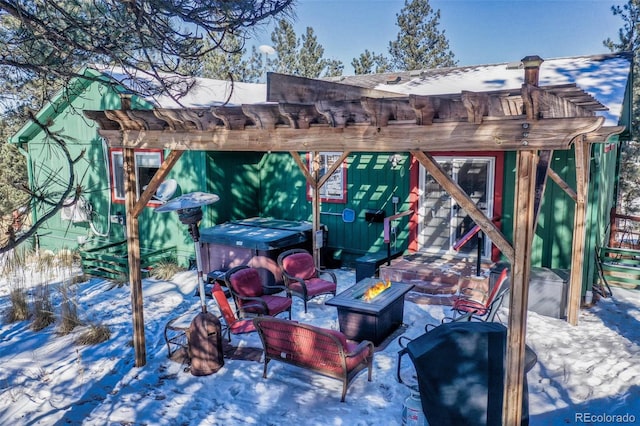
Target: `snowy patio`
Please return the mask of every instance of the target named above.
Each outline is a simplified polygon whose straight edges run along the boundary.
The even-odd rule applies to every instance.
[[[168,359],[162,330],[169,319],[183,312],[194,316],[199,310],[199,298],[194,296],[197,281],[195,271],[181,272],[169,281],[143,279],[148,362],[143,368],[134,368],[130,295],[128,287],[112,288],[111,282],[95,278],[78,285],[77,298],[79,315],[86,321],[108,325],[112,332],[110,340],[97,346],[75,346],[72,342],[81,329],[64,337],[56,335],[55,325],[36,333],[29,329],[29,322],[2,324],[0,331],[0,423],[19,425],[35,424],[208,425],[401,425],[403,401],[410,395],[410,389],[395,380],[399,334],[412,338],[422,335],[425,323],[437,323],[450,311],[448,306],[417,304],[407,299],[404,309],[404,324],[393,336],[378,347],[374,357],[373,382],[367,382],[365,373],[361,373],[349,387],[345,403],[339,403],[340,381],[281,363],[270,363],[268,378],[262,379],[262,361],[226,358],[223,369],[210,376],[196,377],[184,371],[185,365]],[[582,423],[587,416],[640,416],[640,388],[637,384],[640,371],[637,359],[640,354],[640,292],[614,288],[614,298],[601,300],[590,309],[581,309],[579,326],[571,326],[566,321],[528,313],[527,344],[537,352],[538,362],[528,374],[530,425],[560,425]],[[301,299],[294,298],[293,320],[338,330],[336,308],[322,304],[329,297],[312,300],[305,315]],[[262,348],[258,334],[232,335],[232,344],[240,348],[238,355],[255,353],[244,348]],[[349,269],[337,269],[339,292],[355,283],[355,272]],[[4,281],[0,287],[0,311],[9,307],[8,286]],[[402,362],[402,378],[411,380],[414,367],[408,358]],[[34,272],[25,271],[29,284],[41,282],[45,279]],[[217,312],[215,301],[208,298],[209,310]],[[506,319],[506,309],[502,308],[502,321]],[[56,283],[48,276],[52,288]]]

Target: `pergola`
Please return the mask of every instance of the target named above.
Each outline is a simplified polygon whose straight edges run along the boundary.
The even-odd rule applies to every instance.
[[[525,82],[519,89],[484,92],[469,92],[432,96],[409,96],[332,82],[269,73],[267,103],[205,108],[87,111],[86,115],[100,124],[99,132],[111,147],[123,148],[126,185],[126,223],[134,333],[135,364],[138,368],[146,363],[140,259],[138,216],[183,152],[189,150],[218,151],[289,152],[312,188],[319,189],[351,152],[409,152],[469,215],[511,263],[511,292],[509,310],[503,424],[519,424],[522,416],[525,343],[531,250],[538,210],[548,175],[575,200],[575,213],[568,309],[568,322],[576,326],[581,296],[590,147],[594,143],[605,143],[610,136],[623,132],[624,127],[603,127],[604,119],[594,114],[607,108],[574,84],[542,87],[537,86],[541,58],[535,56],[524,58]],[[475,204],[468,194],[450,178],[429,153],[431,151],[517,151],[513,241],[508,241],[500,230]],[[140,198],[136,199],[134,150],[143,148],[171,151]],[[572,188],[549,167],[551,152],[575,148],[576,188]],[[307,167],[299,152],[342,151],[343,155],[324,176],[319,177],[317,167]],[[313,228],[319,230],[320,204],[316,189],[312,202]]]

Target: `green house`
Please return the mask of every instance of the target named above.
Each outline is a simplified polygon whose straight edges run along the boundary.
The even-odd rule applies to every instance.
[[[152,109],[159,106],[173,108],[179,106],[171,96],[140,97],[118,83],[128,77],[117,68],[99,71],[86,67],[79,73],[87,78],[76,78],[36,115],[35,121],[26,123],[10,140],[26,157],[31,188],[47,195],[46,201],[34,201],[31,222],[43,221],[33,239],[33,244],[42,249],[90,249],[106,246],[105,259],[111,261],[116,258],[126,259],[123,160],[122,149],[110,149],[97,131],[97,124],[85,116],[84,110],[118,110],[124,105],[136,110]],[[258,155],[219,155],[214,158],[208,152],[192,151],[184,154],[168,177],[179,182],[176,194],[206,190],[218,192],[223,197],[215,210],[209,210],[206,221],[212,224],[259,214],[257,207],[253,202],[243,205],[231,202],[232,193],[248,200],[254,199],[258,176],[256,172],[260,159]],[[193,260],[193,242],[175,215],[159,215],[153,209],[161,204],[159,200],[152,200],[140,216],[142,256],[175,254],[184,265]],[[239,104],[262,101],[265,95],[265,85],[236,83],[233,88],[229,82],[204,79],[194,79],[199,96],[194,99],[189,94],[180,99],[182,106],[213,106],[231,102]],[[138,195],[151,179],[168,153],[164,150],[139,150],[135,155]],[[66,194],[66,205],[52,215],[52,206],[62,195]],[[236,183],[248,183],[232,189],[220,180],[230,178]],[[49,125],[46,133],[40,123]],[[80,197],[77,203],[73,202],[75,195]]]
[[[328,266],[351,265],[364,254],[394,252],[476,255],[493,262],[502,258],[489,238],[472,238],[460,248],[459,243],[473,228],[474,222],[411,154],[404,150],[399,139],[397,152],[352,152],[320,189],[320,221],[326,230],[322,259]],[[180,106],[169,98],[149,99],[136,96],[121,86],[108,84],[107,80],[123,81],[115,72],[99,72],[87,69],[86,74],[106,80],[80,79],[38,114],[37,120],[53,123],[52,131],[63,136],[72,159],[83,153],[73,167],[73,186],[86,200],[88,220],[68,220],[72,214],[61,212],[48,219],[38,232],[36,243],[45,248],[77,247],[80,240],[120,241],[123,237],[122,175],[117,174],[123,153],[105,144],[95,123],[82,112],[121,110],[123,98],[131,105],[126,120],[135,120],[137,109],[209,108],[226,101],[230,87],[201,78]],[[179,184],[177,195],[194,191],[217,193],[221,201],[206,208],[201,229],[244,218],[263,217],[295,221],[312,221],[311,187],[289,151],[206,151],[187,148],[168,176]],[[465,110],[460,99],[448,95],[467,91],[487,93],[502,102],[501,108],[518,108],[509,93],[518,94],[524,80],[523,65],[519,62],[388,74],[341,77],[315,81],[346,85],[352,93],[374,91],[388,98],[414,96],[447,97],[451,115]],[[627,126],[630,121],[631,56],[624,54],[545,59],[540,68],[538,85],[563,98],[582,97],[576,101],[605,118],[605,126]],[[470,149],[466,152],[441,150],[429,152],[486,215],[493,218],[508,239],[513,229],[516,153],[512,151]],[[607,244],[609,212],[614,203],[620,144],[631,137],[626,130],[591,143],[583,288],[596,279],[595,248]],[[570,269],[575,202],[563,188],[549,178],[542,201],[533,244],[532,266]],[[63,188],[72,173],[38,126],[29,122],[11,139],[27,156],[32,187],[55,184]],[[178,258],[186,264],[193,255],[193,245],[186,229],[174,216],[157,214],[152,201],[140,216],[140,246],[151,250],[175,247]],[[276,93],[278,75],[271,75],[268,86],[238,85],[233,89],[234,104],[287,101],[296,103],[296,87]],[[148,182],[169,151],[138,148],[136,168],[139,190]],[[574,149],[554,151],[549,164],[559,182],[576,188]],[[307,165],[316,160],[322,172],[341,159],[342,151],[307,152],[311,149],[301,146],[295,149]],[[412,211],[392,221],[385,239],[384,218]],[[356,111],[346,120],[358,120]],[[37,208],[34,219],[44,213]]]

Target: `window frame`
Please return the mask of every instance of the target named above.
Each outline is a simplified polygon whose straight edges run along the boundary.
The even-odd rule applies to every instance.
[[[319,190],[320,200],[322,202],[330,203],[347,204],[347,161],[346,157],[343,161],[341,166],[337,168],[333,174]],[[327,170],[334,164],[328,162],[328,157],[331,156],[335,157],[334,161],[338,159],[342,156],[343,152],[333,151],[324,151],[318,153],[321,158],[321,170]],[[340,181],[333,185],[342,187],[339,191],[336,191],[336,195],[333,194],[327,195],[327,190],[332,187],[331,184],[332,181]],[[307,166],[312,174],[313,153],[308,151],[307,156]],[[307,200],[311,200],[313,189],[311,185],[307,183]],[[324,174],[319,174],[320,179]]]
[[[124,155],[122,148],[110,148],[109,153],[109,174],[111,198],[113,203],[121,204],[125,204],[124,177],[124,171],[123,167]],[[158,169],[164,161],[164,151],[155,149],[135,149],[134,154],[136,181],[136,199],[139,199],[144,187],[149,182],[140,182],[139,174],[140,164],[139,159],[145,156],[155,156],[158,160]],[[145,205],[149,207],[156,207],[162,205],[161,201],[151,200]],[[117,177],[118,173],[121,177],[122,183],[122,197],[118,193],[118,181]],[[116,156],[120,156],[120,162],[116,161]]]

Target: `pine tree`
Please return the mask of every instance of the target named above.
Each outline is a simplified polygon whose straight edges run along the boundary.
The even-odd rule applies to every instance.
[[[338,60],[334,59],[326,59],[326,66],[324,76],[327,77],[332,77],[341,76],[344,70],[344,66],[342,62]]]
[[[228,35],[220,45],[213,45],[210,41],[205,44],[208,53],[203,56],[201,65],[202,69],[199,73],[202,77],[223,80],[228,80],[246,82],[256,82],[260,80],[262,64],[259,55],[258,56],[260,63],[258,67],[252,66],[252,56],[245,60],[246,52],[243,38],[235,35]]]
[[[13,210],[22,204],[39,209],[37,221],[17,239],[0,248],[0,253],[6,252],[27,239],[61,208],[66,197],[81,194],[83,182],[76,182],[72,164],[80,159],[72,159],[67,149],[66,134],[49,132],[49,123],[39,123],[32,112],[38,110],[61,88],[75,77],[81,66],[92,64],[119,66],[131,76],[143,74],[156,79],[156,83],[136,91],[142,96],[152,96],[160,92],[169,93],[178,102],[181,94],[170,89],[191,87],[175,78],[166,78],[167,74],[190,74],[203,69],[201,64],[203,57],[219,49],[229,54],[234,50],[232,42],[226,39],[243,33],[267,20],[290,12],[293,0],[230,1],[224,0],[138,0],[118,1],[50,0],[24,1],[9,0],[0,2],[0,107],[2,111],[0,126],[0,187],[5,188],[0,197],[0,209]],[[63,189],[52,192],[47,188],[29,188],[25,193],[31,197],[31,203],[23,203],[21,196],[12,193],[9,188],[21,188],[25,175],[15,149],[5,146],[7,140],[29,118],[47,134],[47,140],[64,154],[64,161],[69,162],[69,176],[57,177],[65,180]],[[220,63],[213,59],[208,72],[219,73],[241,69],[231,55]],[[238,79],[250,78],[254,63],[250,61],[248,71]]]
[[[389,42],[389,53],[395,69],[404,70],[413,70],[455,66],[454,54],[449,48],[449,44],[444,31],[439,31],[440,10],[433,11],[428,0],[405,0],[404,8],[396,16],[398,26],[400,30],[395,41]]]
[[[312,78],[316,78],[320,76],[322,71],[326,66],[326,60],[323,59],[324,49],[317,41],[317,39],[311,27],[306,27],[306,33],[302,37],[302,41],[299,53],[299,69],[300,75]]]
[[[298,53],[299,41],[291,24],[285,20],[280,20],[271,35],[271,40],[276,53],[276,57],[272,62],[268,60],[267,66],[269,70],[280,73],[300,75],[299,60]]]
[[[354,69],[354,73],[357,75],[364,74],[379,73],[383,73],[392,71],[392,67],[387,58],[381,54],[376,54],[366,49],[358,58],[354,58],[351,63]]]
[[[308,26],[304,35],[299,39],[289,21],[281,20],[271,34],[271,38],[276,54],[276,58],[272,60],[267,57],[267,68],[271,71],[311,78],[317,78],[321,76],[334,76],[341,75],[344,67],[341,61],[332,59],[324,59],[324,47],[319,44],[312,28]]]
[[[619,198],[618,202],[622,213],[634,215],[640,211],[637,202],[640,197],[640,167],[637,162],[640,155],[640,143],[633,139],[638,137],[640,129],[640,79],[636,76],[633,81],[632,120],[630,131],[632,138],[621,145],[621,155],[620,178],[618,190]],[[640,0],[629,0],[627,4],[620,6],[615,6],[611,8],[614,16],[620,16],[623,21],[623,27],[619,29],[619,38],[618,42],[608,39],[602,43],[613,52],[633,52],[634,69],[638,70],[640,66]]]

